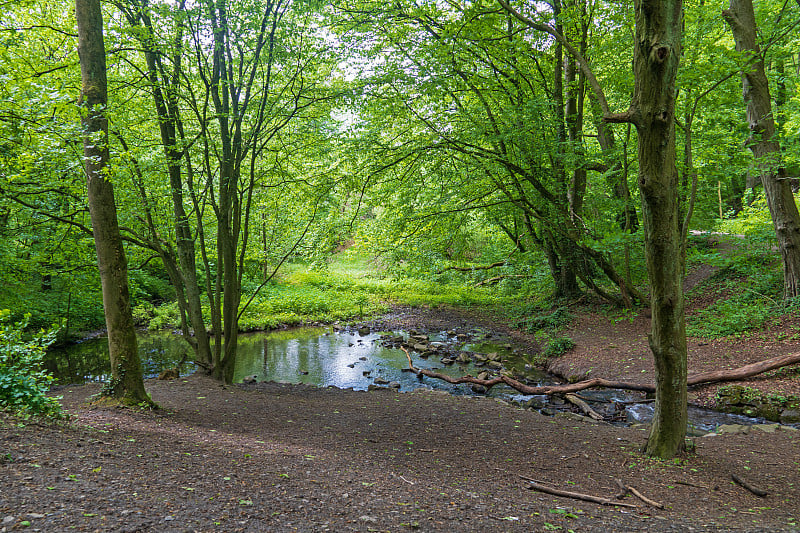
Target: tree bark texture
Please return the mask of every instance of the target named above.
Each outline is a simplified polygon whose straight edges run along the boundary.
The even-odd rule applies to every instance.
[[[107,103],[107,79],[102,17],[99,0],[75,0],[79,41],[78,46],[82,80],[81,103],[83,108],[82,123],[84,131],[84,163],[87,179],[88,201],[101,281],[112,377],[105,393],[126,403],[150,402],[144,386],[135,330],[131,312],[127,275],[127,262],[119,230],[113,187],[103,174],[109,158],[108,141],[108,123],[105,114]]]
[[[781,162],[781,155],[772,108],[769,85],[757,37],[757,29],[752,0],[731,0],[729,9],[723,11],[723,16],[730,27],[736,43],[736,50],[750,55],[742,76],[743,95],[746,106],[746,114],[751,134],[749,146],[755,158],[776,234],[783,262],[784,286],[784,298],[790,298],[800,295],[800,216],[785,169]]]
[[[641,195],[645,250],[651,296],[652,321],[649,342],[655,363],[656,395],[655,411],[646,447],[647,455],[669,458],[684,450],[687,418],[687,351],[685,330],[678,187],[679,179],[676,164],[675,129],[675,83],[681,52],[682,26],[682,0],[638,0],[635,4],[634,96],[631,111],[632,120],[637,129],[639,166],[638,183]]]

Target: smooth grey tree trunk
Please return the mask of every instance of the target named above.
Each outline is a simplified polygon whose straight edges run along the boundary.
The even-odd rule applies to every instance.
[[[800,295],[800,216],[781,157],[780,146],[778,142],[768,80],[757,39],[757,29],[752,0],[731,0],[729,9],[723,11],[723,16],[730,27],[736,43],[736,51],[751,54],[742,75],[742,83],[747,119],[751,134],[749,147],[754,156],[777,237],[778,247],[782,255],[784,280],[784,298],[790,298]]]

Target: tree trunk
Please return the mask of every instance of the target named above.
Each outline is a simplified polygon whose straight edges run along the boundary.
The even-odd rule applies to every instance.
[[[127,275],[127,262],[119,231],[113,186],[102,174],[109,160],[108,141],[108,123],[104,113],[107,105],[107,80],[102,18],[99,0],[75,0],[79,42],[78,48],[82,75],[81,103],[84,108],[82,122],[84,133],[84,162],[87,179],[88,201],[101,281],[112,377],[104,392],[110,396],[132,404],[151,401],[144,388],[141,364],[139,359],[136,335],[131,312]]]
[[[630,114],[637,129],[639,166],[638,181],[641,195],[645,250],[651,296],[652,321],[649,342],[655,361],[656,395],[655,411],[646,447],[647,455],[669,458],[684,450],[687,418],[687,353],[685,329],[681,247],[675,139],[675,83],[681,51],[682,25],[682,0],[637,0],[635,7],[634,96]]]
[[[187,314],[195,337],[190,342],[195,351],[196,360],[209,368],[212,363],[211,349],[202,309],[200,288],[197,278],[194,243],[188,216],[185,211],[181,160],[185,156],[179,146],[179,126],[181,119],[174,86],[170,88],[165,70],[153,39],[152,22],[142,6],[139,14],[129,13],[129,23],[135,26],[141,24],[147,29],[141,36],[155,108],[158,116],[161,139],[167,163],[173,209],[178,265],[176,281],[182,285],[180,291],[186,296],[178,302],[186,307],[183,311]],[[175,42],[177,50],[173,59],[175,67],[174,77],[180,77],[180,59],[182,34],[179,29]]]
[[[680,227],[678,212],[678,175],[675,159],[675,83],[681,51],[682,27],[682,0],[635,0],[634,96],[630,109],[621,115],[611,113],[603,90],[583,56],[552,26],[531,21],[514,10],[506,0],[497,0],[506,10],[533,28],[550,34],[560,43],[564,44],[578,61],[601,108],[606,122],[631,123],[637,127],[639,164],[638,181],[641,195],[645,250],[651,296],[652,324],[649,339],[656,370],[656,407],[646,449],[647,454],[666,458],[674,456],[684,448],[687,414],[687,355],[684,316]]]
[[[730,27],[736,43],[736,50],[750,55],[742,76],[743,93],[751,136],[749,147],[754,155],[777,237],[778,245],[783,261],[784,285],[784,298],[790,298],[800,295],[800,216],[785,169],[781,162],[780,147],[777,138],[769,88],[769,84],[757,39],[757,29],[752,0],[731,0],[729,9],[723,11],[723,16]]]

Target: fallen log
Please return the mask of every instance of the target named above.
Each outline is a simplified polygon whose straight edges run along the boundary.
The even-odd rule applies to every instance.
[[[777,357],[743,366],[736,369],[706,372],[689,376],[687,382],[689,386],[714,382],[727,381],[732,381],[744,379],[772,370],[793,364],[800,363],[800,353],[796,353]]]
[[[586,415],[593,419],[598,421],[603,420],[603,416],[598,413],[594,410],[583,400],[574,394],[570,393],[565,395],[566,400],[580,408]]]
[[[453,384],[474,384],[481,385],[488,390],[493,386],[503,383],[526,395],[547,395],[572,393],[595,387],[624,389],[651,393],[655,392],[655,385],[609,380],[602,378],[594,378],[578,382],[559,385],[531,386],[522,383],[509,376],[502,375],[491,379],[481,379],[468,375],[456,378],[430,370],[416,368],[407,349],[400,347],[407,355],[409,366],[409,370],[419,376],[426,376]],[[688,377],[687,384],[691,386],[716,382],[738,380],[748,378],[775,369],[794,364],[800,363],[800,353],[777,357],[731,370],[723,370],[696,374]]]

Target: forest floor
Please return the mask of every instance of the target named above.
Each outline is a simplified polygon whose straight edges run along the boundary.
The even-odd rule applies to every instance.
[[[98,385],[70,386],[58,390],[70,421],[55,424],[0,417],[0,530],[48,531],[394,531],[800,531],[800,432],[785,427],[695,438],[695,450],[670,462],[651,459],[640,453],[647,436],[646,428],[629,428],[541,414],[482,397],[452,396],[439,392],[356,391],[272,383],[226,386],[198,374],[171,381],[150,380],[146,384],[158,410],[123,409],[87,403],[100,390]],[[562,372],[642,382],[653,374],[646,338],[649,320],[644,315],[616,321],[590,305],[577,314],[568,332],[578,346],[555,362]],[[797,327],[789,319],[771,330],[727,341],[690,341],[690,373],[737,366],[800,349],[799,343],[775,331]],[[380,325],[435,331],[480,326],[505,334],[526,351],[535,348],[534,336],[513,329],[497,317],[464,310],[403,308],[379,320]],[[749,381],[763,390],[797,394],[797,379],[779,371]],[[612,506],[530,491],[527,477],[552,488],[610,498]],[[664,507],[653,507],[630,495],[619,501],[617,479]],[[715,387],[709,386],[690,391],[695,404],[708,403]],[[732,474],[769,493],[758,497],[732,481]],[[706,304],[700,296],[690,303],[689,313]]]

